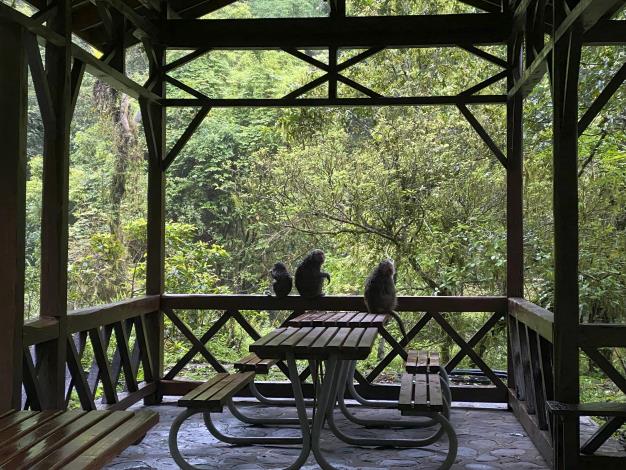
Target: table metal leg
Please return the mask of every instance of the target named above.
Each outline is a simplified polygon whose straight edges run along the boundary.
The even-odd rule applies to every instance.
[[[299,470],[306,461],[311,451],[311,434],[300,379],[298,372],[297,365],[294,355],[288,353],[286,358],[293,390],[295,403],[302,432],[302,448],[298,459],[286,470]]]
[[[318,464],[324,470],[335,470],[335,467],[327,461],[322,452],[320,446],[321,434],[325,420],[334,407],[336,400],[337,389],[340,378],[340,366],[337,357],[332,356],[326,363],[326,373],[321,385],[320,395],[317,409],[314,417],[312,429],[311,446]]]
[[[343,367],[339,390],[337,396],[339,408],[343,415],[350,421],[360,426],[367,427],[392,428],[394,427],[401,428],[424,428],[433,426],[438,424],[437,421],[425,416],[426,420],[414,421],[405,420],[399,421],[379,420],[368,418],[360,418],[354,415],[348,408],[345,402],[345,391],[348,383],[352,382],[353,378],[352,371],[352,362],[342,364]],[[397,408],[397,401],[394,406]]]
[[[249,384],[249,388],[253,396],[261,403],[270,406],[295,406],[295,400],[291,399],[271,398],[264,395],[259,391],[255,383],[253,382]],[[309,399],[305,399],[305,404],[310,407],[313,403],[313,400]]]
[[[212,421],[210,413],[199,409],[187,409],[178,415],[172,424],[169,435],[169,446],[171,455],[180,468],[184,470],[194,470],[199,468],[187,462],[181,454],[178,445],[178,433],[183,422],[193,415],[199,413],[203,413],[204,421],[207,428],[212,435],[217,439],[228,444],[241,445],[251,445],[255,444],[268,445],[294,445],[301,444],[304,440],[300,437],[272,437],[234,436],[226,435],[217,429]],[[292,470],[300,468],[299,465]]]
[[[232,415],[237,419],[247,424],[268,426],[285,425],[299,425],[300,423],[299,418],[274,418],[259,416],[249,416],[244,414],[235,404],[231,399],[227,405]],[[295,401],[291,403],[295,406]]]

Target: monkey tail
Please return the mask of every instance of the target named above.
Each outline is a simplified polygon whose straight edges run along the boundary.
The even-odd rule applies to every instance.
[[[407,335],[405,327],[403,322],[399,315],[396,311],[390,311],[391,316],[392,316],[398,325],[399,328],[402,335],[406,338]]]

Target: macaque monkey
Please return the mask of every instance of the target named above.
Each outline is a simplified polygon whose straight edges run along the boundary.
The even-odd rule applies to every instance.
[[[325,260],[325,256],[322,250],[317,249],[310,252],[297,267],[295,274],[295,284],[300,296],[308,298],[315,298],[323,295],[323,286],[325,277],[330,284],[330,276],[328,273],[321,271],[321,267]]]
[[[293,283],[292,278],[285,265],[281,262],[276,262],[270,271],[270,274],[272,278],[272,289],[276,297],[280,298],[288,296],[292,289]]]
[[[397,303],[395,284],[395,266],[393,260],[387,259],[380,263],[372,272],[367,279],[365,285],[364,299],[366,307],[370,313],[381,314],[389,314],[396,320],[403,336],[406,336],[406,331],[403,322],[395,310]]]

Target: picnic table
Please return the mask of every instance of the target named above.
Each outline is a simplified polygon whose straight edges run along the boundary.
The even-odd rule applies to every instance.
[[[311,450],[322,469],[335,469],[322,454],[320,447],[320,439],[325,417],[332,413],[339,385],[346,372],[345,364],[349,364],[353,361],[367,358],[371,351],[378,332],[376,327],[307,326],[309,327],[286,327],[277,329],[250,345],[250,351],[265,359],[277,359],[286,360],[294,393],[295,401],[302,432],[302,449],[297,461],[289,468],[299,468],[306,462]],[[314,378],[319,384],[319,396],[315,403],[312,424],[309,424],[296,362],[299,358],[311,361],[311,371],[317,371],[317,365],[321,360],[325,365],[325,373],[321,376],[315,374]]]

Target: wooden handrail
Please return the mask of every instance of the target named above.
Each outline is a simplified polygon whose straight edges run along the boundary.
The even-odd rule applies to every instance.
[[[160,304],[160,296],[152,295],[133,298],[107,304],[75,310],[68,312],[68,333],[75,333],[118,322],[152,312],[158,311]],[[51,317],[46,317],[26,322],[23,329],[23,337],[24,345],[28,346],[49,341],[58,337],[58,320]]]
[[[549,341],[553,343],[553,337],[554,315],[553,313],[526,300],[521,298],[508,298],[508,311],[510,315],[516,318],[519,322],[523,323]]]
[[[329,310],[333,311],[352,310],[366,311],[362,296],[325,296],[314,299],[306,299],[296,295],[289,296],[281,299],[266,295],[222,295],[200,294],[166,294],[161,297],[161,306],[175,309],[206,309],[229,310]],[[507,297],[489,296],[400,296],[398,300],[397,311],[419,312],[505,312],[507,308]]]

